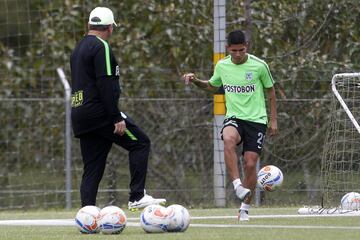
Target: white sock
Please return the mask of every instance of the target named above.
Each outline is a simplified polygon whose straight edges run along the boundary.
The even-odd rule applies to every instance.
[[[240,184],[241,186],[241,180],[238,178],[236,179],[232,182],[235,190],[236,190],[236,189]]]
[[[250,204],[247,204],[243,202],[241,205],[240,209],[242,210],[249,211],[250,207]]]

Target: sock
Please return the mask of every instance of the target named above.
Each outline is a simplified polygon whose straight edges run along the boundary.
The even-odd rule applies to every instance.
[[[249,211],[250,208],[250,204],[245,204],[244,201],[241,205],[240,210]]]
[[[236,189],[240,184],[241,186],[241,180],[238,178],[236,179],[232,182],[235,190],[236,190]]]

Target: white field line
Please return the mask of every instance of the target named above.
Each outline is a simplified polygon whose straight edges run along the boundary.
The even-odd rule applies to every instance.
[[[360,230],[360,227],[334,226],[324,226],[318,225],[314,226],[306,225],[268,225],[258,224],[260,225],[255,224],[251,225],[245,224],[238,223],[240,224],[190,224],[190,227],[194,227],[213,228],[261,228],[282,229],[331,229],[352,230]]]
[[[359,217],[360,215],[356,214],[358,215],[351,214],[353,215],[347,214],[312,214],[310,215],[250,215],[249,218],[252,219],[268,219],[275,218],[273,219],[280,218],[304,218],[323,217]],[[237,216],[202,216],[200,217],[191,217],[191,219],[199,220],[204,219],[237,219]]]
[[[75,222],[74,219],[46,219],[42,220],[38,219],[40,220],[1,220],[0,222],[0,226],[75,226]]]

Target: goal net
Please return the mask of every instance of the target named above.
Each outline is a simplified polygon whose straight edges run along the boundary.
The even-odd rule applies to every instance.
[[[360,73],[348,73],[346,74],[335,74],[332,80],[332,86],[333,95],[331,101],[329,115],[330,113],[330,122],[327,133],[322,157],[321,178],[321,188],[323,194],[322,199],[322,207],[326,208],[339,206],[342,196],[349,192],[360,192],[360,128],[358,123],[360,118]]]

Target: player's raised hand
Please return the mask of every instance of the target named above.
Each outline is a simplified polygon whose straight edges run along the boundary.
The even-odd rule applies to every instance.
[[[196,78],[194,73],[187,73],[183,75],[182,78],[182,79],[185,83],[187,85],[194,80],[196,79],[194,78]]]

